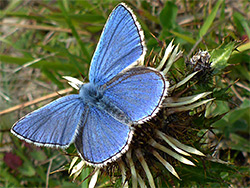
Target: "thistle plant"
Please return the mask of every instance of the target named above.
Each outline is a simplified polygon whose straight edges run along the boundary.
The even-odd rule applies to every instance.
[[[128,151],[121,158],[114,162],[116,164],[111,164],[101,169],[97,167],[94,170],[88,187],[94,187],[96,184],[101,171],[110,171],[110,166],[116,170],[120,175],[122,180],[120,184],[124,187],[138,187],[136,186],[144,187],[148,185],[152,188],[156,187],[155,182],[155,177],[163,167],[171,174],[178,179],[181,180],[181,179],[174,167],[169,161],[173,162],[175,160],[187,165],[196,166],[194,161],[192,163],[192,154],[203,158],[207,157],[200,150],[180,142],[183,141],[181,134],[185,134],[182,129],[178,129],[179,122],[183,121],[183,114],[186,113],[185,117],[186,127],[190,126],[188,122],[195,116],[187,113],[195,109],[200,108],[196,113],[200,113],[205,110],[207,103],[211,102],[214,98],[208,97],[212,92],[209,91],[192,95],[185,94],[183,90],[188,84],[200,71],[194,71],[187,75],[180,81],[170,86],[168,94],[161,108],[160,114],[152,120],[140,125],[135,126],[135,135]],[[179,45],[175,46],[171,41],[165,50],[164,55],[158,54],[153,57],[151,64],[156,66],[158,63],[157,69],[163,72],[163,73],[167,78],[172,66],[178,59],[182,57],[182,52],[179,48]],[[70,175],[75,179],[86,166],[84,161],[77,162],[79,158],[75,157],[72,161],[69,168]],[[78,88],[77,83],[82,84],[80,81],[70,77],[65,77],[73,87]],[[192,140],[198,138],[188,133]],[[169,131],[171,125],[175,126],[174,130]],[[173,124],[170,119],[175,119]],[[184,94],[184,97],[179,96]]]

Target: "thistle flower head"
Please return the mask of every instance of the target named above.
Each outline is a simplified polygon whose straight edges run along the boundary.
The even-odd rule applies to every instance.
[[[151,188],[156,187],[154,177],[164,168],[180,181],[182,176],[179,176],[173,165],[177,160],[185,165],[195,166],[195,161],[191,159],[193,154],[202,157],[206,157],[202,152],[195,148],[184,144],[179,139],[179,135],[184,134],[184,129],[177,126],[182,125],[184,120],[188,128],[190,121],[187,119],[192,119],[192,116],[188,112],[196,108],[201,107],[212,100],[214,98],[206,99],[211,92],[205,92],[193,95],[188,95],[176,97],[176,92],[186,93],[182,90],[199,71],[192,72],[179,81],[173,84],[168,90],[169,95],[165,100],[158,116],[143,124],[135,126],[134,138],[133,139],[129,149],[123,156],[113,163],[101,169],[95,169],[90,181],[89,187],[94,187],[98,179],[98,175],[103,171],[109,171],[110,167],[115,169],[122,177],[121,185],[126,187],[130,184],[134,187],[138,186],[143,187],[148,184]],[[179,45],[175,46],[172,41],[167,47],[163,56],[155,55],[153,64],[157,64],[156,60],[159,62],[157,68],[160,71],[167,77],[171,67],[182,55],[182,51],[179,50]],[[84,167],[84,162],[79,162],[77,165],[75,157],[71,164],[70,172],[72,177],[76,178]],[[195,57],[191,58],[191,65],[194,65],[195,61],[208,63],[210,55],[204,52],[199,52],[199,58]],[[170,121],[172,117],[175,121]]]

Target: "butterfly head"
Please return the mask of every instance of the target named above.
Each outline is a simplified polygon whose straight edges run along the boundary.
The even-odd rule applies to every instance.
[[[82,85],[79,91],[79,95],[84,102],[88,103],[97,104],[102,100],[104,92],[104,89],[102,87],[94,85],[93,83],[87,83]]]

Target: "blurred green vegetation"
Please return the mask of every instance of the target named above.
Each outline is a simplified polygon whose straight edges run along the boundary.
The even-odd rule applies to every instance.
[[[209,80],[203,80],[193,88],[193,93],[200,93],[206,91],[213,91],[213,95],[216,99],[207,107],[205,117],[200,117],[195,120],[195,128],[200,130],[196,133],[201,137],[201,142],[196,144],[203,143],[204,149],[211,158],[198,160],[197,167],[191,167],[183,165],[176,165],[176,169],[183,181],[176,180],[166,171],[162,169],[162,182],[157,180],[158,185],[173,186],[215,187],[226,186],[246,187],[250,185],[250,96],[250,41],[250,5],[249,1],[228,1],[224,0],[214,1],[151,1],[125,1],[134,11],[144,31],[148,51],[146,57],[153,49],[153,54],[160,53],[161,49],[173,39],[175,44],[179,43],[181,48],[184,52],[184,57],[173,67],[168,77],[179,80],[186,75],[188,70],[184,62],[200,49],[209,51],[214,70]],[[80,78],[82,76],[88,79],[88,70],[91,59],[103,27],[111,11],[120,2],[110,0],[96,1],[81,0],[62,1],[50,0],[44,1],[30,0],[0,0],[0,112],[19,104],[27,102],[68,87],[67,82],[61,78],[65,75]],[[38,187],[53,186],[62,187],[75,186],[86,187],[88,181],[78,185],[93,169],[88,167],[76,181],[72,182],[66,170],[71,159],[64,151],[48,148],[39,148],[25,143],[11,135],[9,131],[14,122],[27,113],[49,102],[50,98],[44,102],[36,103],[25,108],[20,107],[16,110],[0,116],[0,187]],[[110,178],[105,174],[98,180],[103,187]],[[67,151],[71,152],[76,151],[72,145]]]

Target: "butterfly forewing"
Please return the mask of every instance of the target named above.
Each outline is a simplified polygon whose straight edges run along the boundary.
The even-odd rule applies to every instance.
[[[144,45],[144,36],[138,23],[135,17],[132,12],[124,3],[120,4],[114,9],[106,23],[95,52],[92,60],[89,74],[89,78],[90,82],[98,85],[102,85],[111,79],[124,69],[132,64],[136,63],[137,60],[141,60],[145,57],[146,48]]]
[[[58,99],[39,109],[25,116],[13,125],[11,132],[20,138],[38,145],[52,146],[65,147],[69,146],[69,144],[73,142],[76,132],[77,128],[80,123],[84,109],[84,105],[78,95],[70,95]]]

